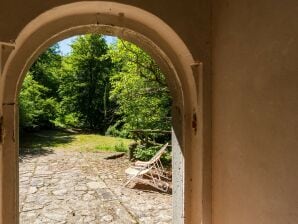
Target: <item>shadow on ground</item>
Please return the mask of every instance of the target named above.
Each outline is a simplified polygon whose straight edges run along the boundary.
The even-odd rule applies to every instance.
[[[158,192],[159,193],[171,195],[172,194],[172,190],[170,187],[167,192],[164,192],[157,189],[149,185],[141,183],[135,183],[135,184],[132,188],[137,190],[146,191]]]
[[[33,156],[43,156],[48,155],[54,153],[54,150],[49,148],[20,148],[19,151],[19,153],[22,161],[22,158],[30,156],[30,157]]]
[[[75,134],[72,132],[67,131],[47,130],[47,131],[23,133],[20,137],[20,147],[23,148],[36,148],[51,147],[55,147],[64,144],[71,143],[74,139],[73,135]]]
[[[33,132],[23,133],[20,137],[20,144],[19,153],[21,157],[32,156],[38,156],[51,154],[54,152],[53,147],[62,146],[60,145],[71,143],[74,139],[73,134],[74,136],[74,133],[66,131],[48,130],[47,131]]]

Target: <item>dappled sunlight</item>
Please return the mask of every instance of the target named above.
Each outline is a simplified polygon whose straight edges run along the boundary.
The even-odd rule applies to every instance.
[[[75,134],[70,132],[64,131],[44,130],[45,131],[32,132],[28,132],[23,134],[20,138],[20,151],[21,153],[23,148],[28,148],[33,149],[47,147],[55,147],[63,145],[65,145],[74,141],[75,139],[73,135]]]
[[[115,37],[108,42],[108,37],[96,34],[85,34],[64,41],[69,44],[67,52],[61,47],[61,42],[52,46],[35,61],[28,72],[19,95],[20,111],[20,223],[31,223],[35,221],[43,223],[53,222],[82,222],[87,223],[91,222],[108,223],[112,222],[128,224],[153,222],[171,223],[172,218],[171,147],[171,130],[172,120],[171,107],[172,101],[165,77],[158,65],[147,53],[135,45]],[[154,161],[150,167],[144,166],[147,176],[142,174],[132,181],[131,177],[127,170],[139,163],[146,164],[151,157]],[[163,144],[163,150],[155,156]]]
[[[22,136],[22,140],[20,146],[20,153],[28,151],[36,152],[43,150],[48,150],[52,149],[59,150],[65,150],[85,152],[88,151],[94,152],[99,151],[114,151],[118,148],[123,147],[123,151],[128,151],[128,146],[133,140],[116,137],[104,136],[98,134],[82,133],[77,131],[57,130],[44,130],[38,132],[28,133]]]

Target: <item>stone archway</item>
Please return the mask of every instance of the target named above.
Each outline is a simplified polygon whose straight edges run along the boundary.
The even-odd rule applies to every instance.
[[[3,44],[2,51],[6,52],[7,60],[3,56],[0,68],[2,72],[1,81],[1,106],[0,111],[2,118],[2,132],[0,162],[0,178],[1,182],[0,191],[0,217],[1,223],[18,223],[18,112],[17,97],[24,77],[28,69],[39,54],[52,44],[69,36],[86,33],[100,33],[118,36],[136,44],[149,53],[159,65],[166,76],[171,93],[174,99],[173,108],[174,178],[174,223],[203,223],[204,210],[203,199],[203,171],[202,126],[202,113],[200,107],[201,101],[199,97],[201,72],[200,64],[195,62],[184,43],[175,32],[159,18],[141,9],[123,4],[99,1],[101,2],[80,2],[66,5],[51,9],[30,22],[21,32],[14,44]]]

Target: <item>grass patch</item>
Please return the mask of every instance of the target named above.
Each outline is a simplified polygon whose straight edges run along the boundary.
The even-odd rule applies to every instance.
[[[128,150],[128,145],[131,142],[127,142],[129,143],[127,144],[124,143],[123,139],[117,138],[115,139],[118,139],[113,142],[110,142],[109,145],[103,145],[101,144],[97,146],[96,145],[96,149],[100,151],[110,151],[123,152],[127,152]]]
[[[108,136],[104,136],[97,134],[89,134],[75,133],[66,131],[56,130],[52,130],[50,131],[41,131],[34,133],[26,134],[20,138],[20,144],[21,148],[34,149],[39,148],[50,147],[56,150],[61,150],[88,151],[92,152],[101,151],[118,151],[124,152],[128,150],[128,146],[133,140],[128,139],[112,137]]]

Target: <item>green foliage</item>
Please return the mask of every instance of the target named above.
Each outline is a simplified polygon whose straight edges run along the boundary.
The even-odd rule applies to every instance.
[[[128,138],[130,133],[129,132],[128,130],[124,129],[119,129],[119,126],[123,125],[122,124],[121,120],[117,120],[115,124],[111,125],[107,130],[105,134],[105,135],[110,136],[126,138]]]
[[[19,105],[20,117],[20,126],[23,128],[48,127],[52,126],[52,121],[54,120],[58,105],[54,98],[48,96],[49,89],[39,83],[33,79],[33,76],[29,73],[25,78],[19,97],[19,101],[20,107]]]
[[[121,116],[121,120],[123,124],[122,129],[127,131],[135,129],[156,129],[169,130],[171,125],[170,112],[171,99],[169,96],[169,91],[166,85],[165,78],[156,64],[148,54],[136,46],[130,43],[118,40],[117,44],[112,47],[109,52],[115,65],[111,80],[112,87],[111,92],[110,99],[116,101],[118,105],[117,114]]]
[[[96,150],[101,151],[113,151],[114,147],[111,145],[99,145],[95,147]]]
[[[61,57],[59,54],[58,45],[54,45],[45,52],[34,62],[24,80],[23,85],[21,91],[19,95],[20,115],[20,124],[21,130],[24,128],[50,127],[54,126],[54,121],[56,118],[59,105],[58,103],[57,92],[59,84],[59,76],[61,64]]]
[[[50,97],[58,98],[58,91],[60,80],[59,78],[62,60],[62,55],[61,57],[60,52],[58,44],[55,44],[46,51],[39,56],[37,60],[33,63],[29,71],[32,75],[33,79],[39,83],[39,84],[44,86],[49,89],[47,95]]]
[[[109,47],[101,35],[91,34],[78,37],[72,44],[72,52],[66,56],[60,56],[58,45],[54,45],[41,55],[33,64],[26,77],[19,97],[20,111],[20,121],[21,127],[31,128],[40,127],[71,127],[92,129],[111,136],[131,137],[131,130],[139,129],[170,130],[171,124],[171,100],[164,76],[152,58],[144,51],[132,44],[119,39],[115,44]],[[170,140],[159,133],[154,133],[146,139],[161,143]],[[150,157],[155,150],[150,148],[143,151],[139,149],[136,155],[141,159]],[[127,150],[119,143],[114,149],[121,151]]]
[[[105,134],[107,136],[111,136],[115,137],[120,136],[120,132],[117,128],[117,123],[115,124],[110,126],[107,130]]]
[[[108,47],[105,41],[101,35],[92,34],[78,37],[75,42],[71,45],[72,49],[72,53],[63,61],[63,72],[61,76],[61,83],[59,89],[59,95],[61,98],[61,110],[60,116],[64,118],[59,121],[63,122],[67,121],[67,115],[72,114],[72,120],[74,125],[83,127],[87,127],[94,130],[105,131],[108,126],[112,124],[114,114],[113,111],[113,103],[109,99],[110,87],[110,73],[113,65],[110,58],[107,55]],[[79,120],[79,124],[75,122]]]
[[[122,147],[127,149],[132,140],[128,139],[119,138],[103,136],[98,134],[87,134],[79,133],[71,131],[63,130],[57,130],[53,129],[51,130],[41,130],[37,132],[28,132],[24,133],[25,136],[20,143],[20,147],[24,149],[33,149],[37,151],[44,149],[48,147],[55,150],[55,148],[59,149],[68,150],[73,150],[87,152],[85,151],[90,151],[95,152],[100,150],[115,151]]]
[[[160,132],[151,130],[170,130],[171,124],[171,100],[164,76],[157,65],[148,54],[133,44],[118,39],[116,43],[109,47],[106,43],[102,35],[92,34],[78,37],[72,44],[72,52],[67,56],[60,56],[58,45],[54,45],[41,55],[33,64],[25,78],[19,95],[20,119],[21,130],[26,129],[61,127],[70,127],[95,130],[110,136],[119,136],[123,138],[117,138],[95,135],[78,135],[67,133],[46,133],[45,139],[35,135],[33,142],[41,148],[46,141],[49,145],[75,149],[78,145],[86,151],[102,150],[123,152],[127,151],[130,140],[122,139],[132,136],[132,130],[141,129],[145,133],[143,137],[138,136],[144,146],[138,146],[134,152],[134,157],[139,160],[149,160],[158,151],[160,147],[147,146],[153,142],[165,143],[170,138],[167,132]],[[162,157],[162,162],[166,165],[171,164],[171,155],[167,152]]]
[[[96,149],[102,151],[110,151],[123,152],[127,152],[128,148],[127,145],[125,145],[122,141],[120,142],[119,142],[114,145],[108,144],[110,145],[100,145],[96,146]]]
[[[96,149],[102,151],[110,151],[123,152],[127,152],[128,150],[128,145],[126,140],[126,142],[125,144],[122,140],[120,141],[114,141],[120,138],[113,138],[113,137],[110,139],[116,139],[112,141],[114,142],[108,142],[108,144],[101,144],[96,146]]]
[[[79,123],[78,117],[75,113],[63,114],[65,113],[61,112],[61,107],[59,107],[58,110],[58,115],[54,121],[55,126],[58,127],[64,128],[71,127],[76,128],[80,126],[80,121]]]
[[[147,161],[151,159],[157,152],[160,148],[162,146],[156,146],[146,147],[142,145],[138,145],[134,152],[134,158],[138,160],[145,161]],[[164,165],[170,165],[171,163],[171,153],[168,151],[162,155],[161,160]]]
[[[127,152],[128,149],[126,145],[125,147],[125,145],[121,140],[121,142],[117,144],[114,146],[115,150],[115,151],[120,152]]]

